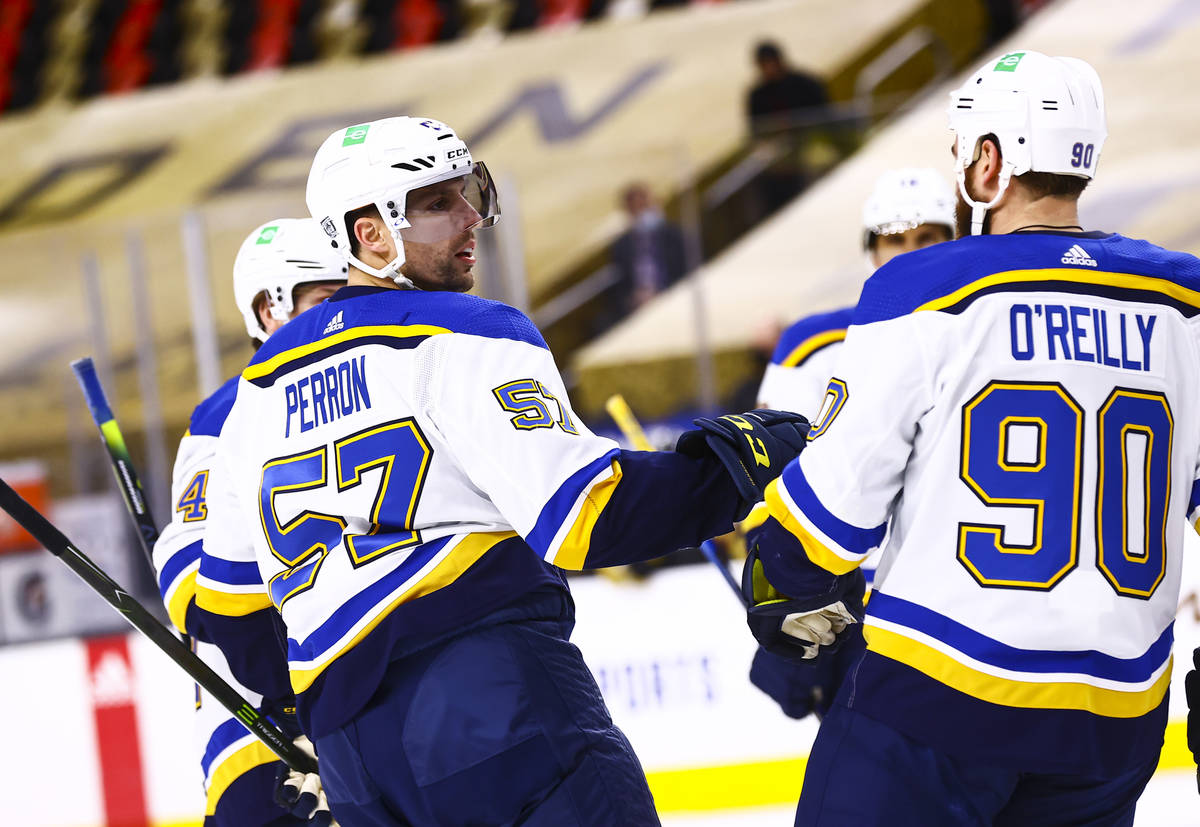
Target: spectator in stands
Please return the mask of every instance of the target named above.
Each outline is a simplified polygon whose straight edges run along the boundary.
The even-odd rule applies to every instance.
[[[821,78],[789,66],[779,46],[772,41],[762,41],[755,48],[754,59],[760,78],[750,91],[748,99],[748,111],[751,133],[756,137],[794,130],[798,123],[809,121],[828,105],[828,94]]]
[[[647,185],[641,182],[636,182],[626,187],[621,196],[621,203],[629,218],[630,228],[616,240],[611,249],[611,261],[619,275],[612,308],[616,318],[626,315],[680,279],[686,270],[683,235],[681,229],[667,220]]]
[[[823,81],[814,75],[791,67],[777,43],[762,40],[755,49],[754,59],[760,77],[746,99],[750,133],[756,141],[772,141],[777,149],[777,159],[763,175],[760,189],[762,217],[781,207],[807,186],[810,177],[804,156],[814,134],[829,118],[829,97]]]

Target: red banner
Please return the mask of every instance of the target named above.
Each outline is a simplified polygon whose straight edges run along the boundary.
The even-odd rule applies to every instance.
[[[134,678],[126,635],[87,639],[88,676],[93,709],[107,827],[149,827],[134,692]]]

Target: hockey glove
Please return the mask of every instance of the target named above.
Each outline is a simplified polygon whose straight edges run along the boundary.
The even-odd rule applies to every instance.
[[[778,592],[767,580],[756,545],[751,548],[743,570],[742,590],[748,606],[747,622],[757,641],[767,651],[790,662],[812,661],[822,649],[832,652],[846,639],[845,631],[851,626],[861,622],[864,616],[863,599],[865,592],[865,580],[860,569],[832,578],[829,590],[804,598],[792,598]]]
[[[275,794],[275,802],[295,817],[306,820],[313,827],[336,827],[336,823],[333,819],[319,775],[312,773],[304,773],[293,769],[282,761],[277,764]],[[302,751],[315,758],[315,749],[307,736],[301,735],[294,740],[294,744]]]
[[[823,646],[816,659],[799,663],[786,660],[760,647],[754,656],[749,675],[751,683],[779,704],[785,715],[800,720],[811,713],[820,719],[827,714],[846,675],[862,655],[865,645],[860,624],[853,624],[845,629],[836,642],[836,651],[826,651]]]
[[[1200,648],[1193,650],[1193,669],[1185,675],[1185,694],[1188,708],[1187,723],[1187,746],[1192,753],[1195,761],[1200,765]],[[1200,792],[1200,766],[1197,768],[1197,785]]]
[[[677,443],[675,451],[693,457],[715,456],[724,466],[731,476],[741,499],[734,517],[735,522],[746,518],[755,503],[762,499],[764,489],[805,446],[809,423],[802,415],[787,412],[764,409],[737,415],[725,415],[715,419],[699,418],[692,420],[697,429],[682,433]]]

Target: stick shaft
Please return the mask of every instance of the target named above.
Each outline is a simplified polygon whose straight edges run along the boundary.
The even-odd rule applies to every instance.
[[[716,544],[712,539],[703,541],[699,548],[706,558],[719,569],[726,582],[744,606],[749,606],[740,586],[721,558]]]
[[[86,357],[70,363],[79,383],[90,412],[98,428],[120,490],[128,510],[136,525],[144,554],[153,567],[152,549],[160,533],[150,512],[143,487],[132,462],[124,439],[108,401],[91,358]]]
[[[167,628],[155,619],[148,610],[85,555],[55,526],[21,497],[4,480],[0,479],[0,507],[128,620],[127,621],[148,638],[234,715],[284,761],[292,767],[303,772],[316,772],[315,762],[298,748],[275,726],[264,718]]]
[[[606,401],[605,408],[625,437],[636,450],[649,451],[655,450],[630,407],[622,395],[616,393]]]

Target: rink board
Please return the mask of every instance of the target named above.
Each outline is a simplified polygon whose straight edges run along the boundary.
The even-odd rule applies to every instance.
[[[740,607],[720,577],[705,564],[661,571],[643,583],[615,583],[601,577],[579,578],[572,583],[579,615],[575,638],[600,683],[615,720],[626,732],[645,766],[661,813],[668,824],[788,825],[817,723],[787,719],[746,677],[754,648]],[[86,645],[77,639],[0,649],[0,710],[0,726],[12,748],[0,751],[0,778],[5,778],[7,822],[32,827],[94,827],[104,823],[104,789],[113,783],[114,767],[100,768],[101,748],[109,755],[132,749],[139,755],[147,816],[154,825],[196,825],[203,805],[199,768],[191,742],[193,687],[167,658],[138,636],[121,636],[129,652],[125,664],[110,659],[99,669],[89,670]],[[1200,642],[1196,589],[1200,567],[1194,560],[1200,542],[1190,541],[1192,557],[1186,565],[1184,607],[1176,627],[1177,659],[1171,698],[1172,719],[1160,767],[1143,806],[1157,824],[1188,824],[1197,805],[1184,736],[1182,679],[1190,650]],[[119,732],[114,745],[97,743],[97,719],[128,702],[133,726]]]

